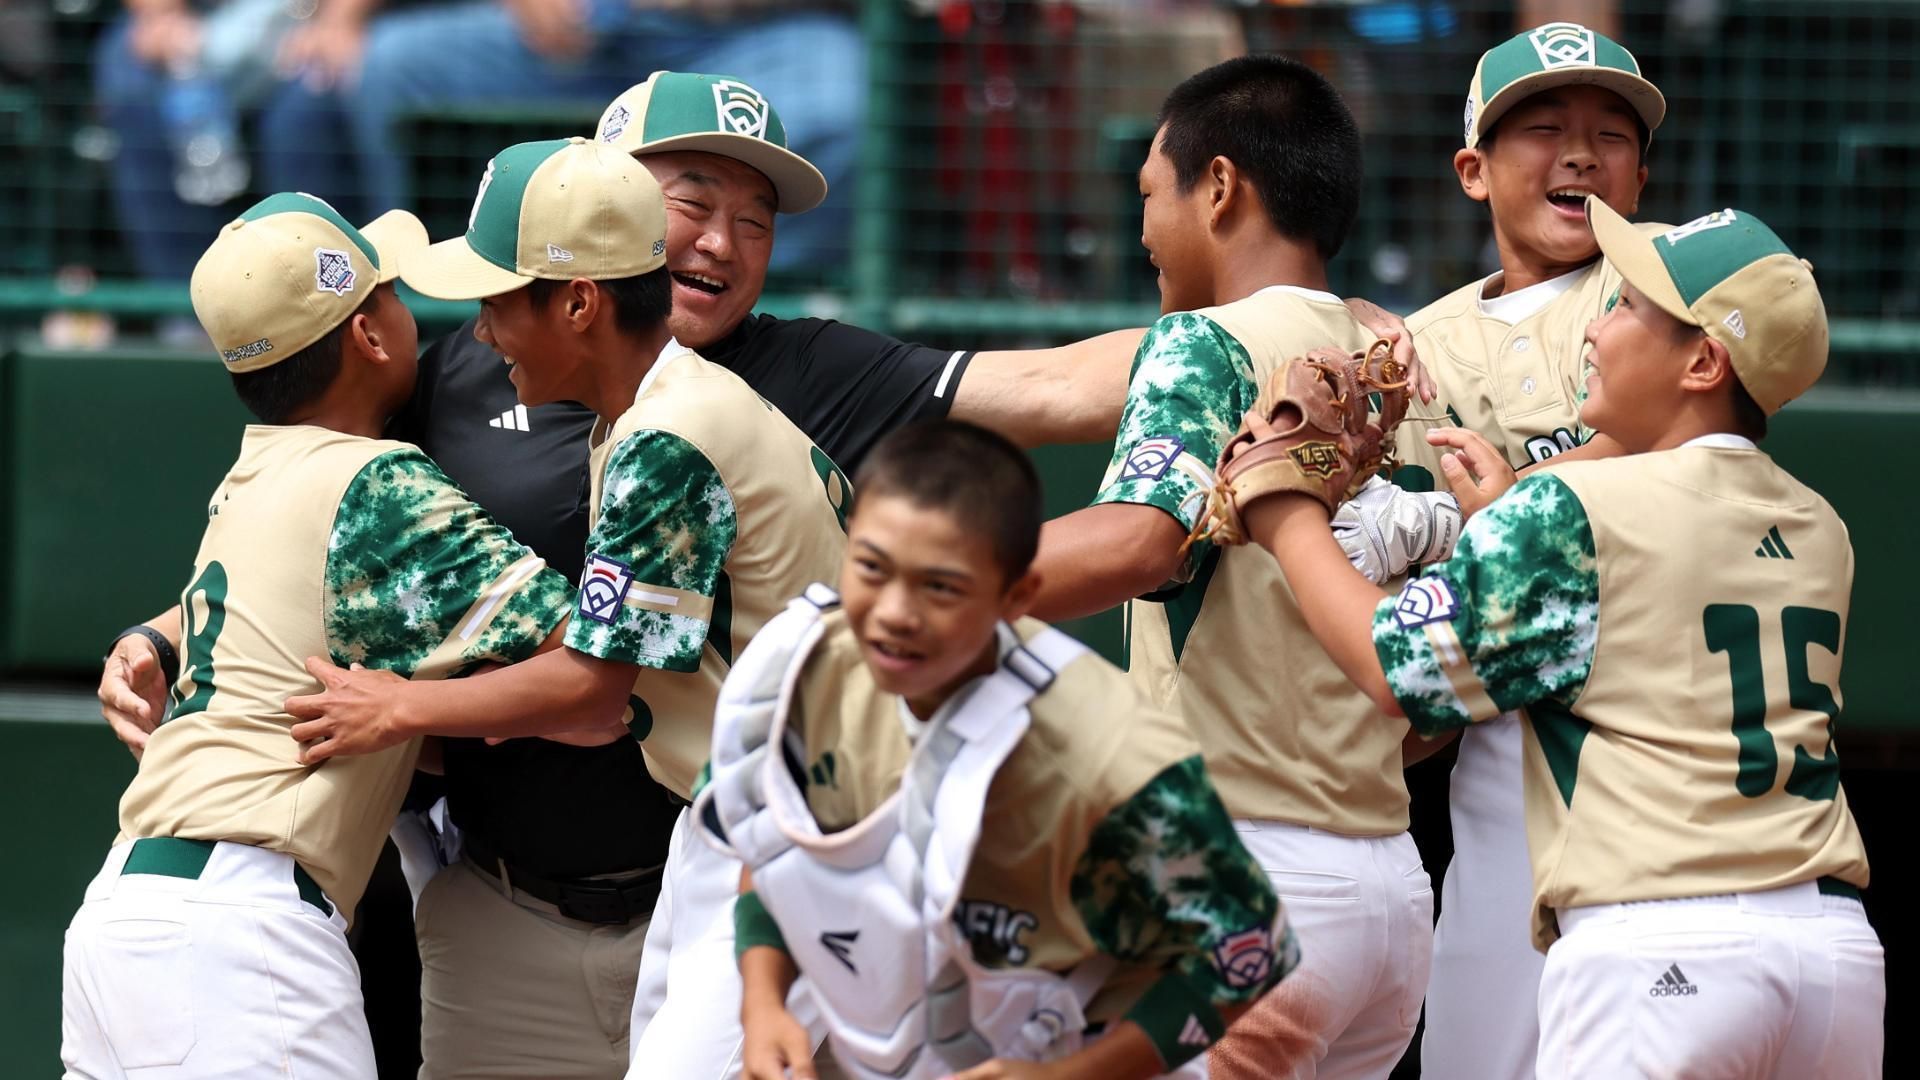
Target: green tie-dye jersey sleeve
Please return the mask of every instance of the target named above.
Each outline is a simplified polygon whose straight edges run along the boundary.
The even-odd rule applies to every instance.
[[[1094,502],[1156,505],[1191,529],[1206,505],[1202,480],[1175,465],[1183,453],[1209,475],[1222,446],[1236,430],[1255,393],[1251,361],[1244,347],[1216,323],[1199,314],[1177,313],[1161,317],[1147,333],[1136,354],[1128,394],[1105,483]]]
[[[609,660],[680,673],[697,672],[738,528],[734,499],[711,461],[691,443],[665,430],[643,430],[626,436],[607,458],[598,518],[590,533],[578,607],[565,635],[567,646]]]
[[[1264,872],[1243,846],[1197,755],[1172,764],[1096,824],[1071,879],[1071,898],[1097,948],[1123,962],[1157,968],[1165,972],[1127,1012],[1152,1038],[1170,1069],[1204,1049],[1185,1026],[1197,1017],[1215,1039],[1223,1032],[1220,1009],[1252,1001],[1299,964],[1299,948]]]
[[[324,625],[333,662],[391,670],[408,677],[440,677],[481,662],[509,663],[530,657],[570,609],[573,594],[567,583],[478,507],[421,451],[408,449],[381,454],[363,467],[346,489],[335,514],[324,575]]]
[[[1453,555],[1382,602],[1373,616],[1373,640],[1388,683],[1415,729],[1430,735],[1550,698],[1570,707],[1585,686],[1595,650],[1599,592],[1593,535],[1583,506],[1571,488],[1549,473],[1529,476],[1469,522]]]

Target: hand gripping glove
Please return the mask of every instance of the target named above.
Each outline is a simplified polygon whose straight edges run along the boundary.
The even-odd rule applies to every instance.
[[[1393,358],[1390,342],[1379,340],[1364,352],[1348,354],[1327,346],[1283,362],[1266,382],[1235,437],[1222,449],[1207,511],[1188,540],[1210,539],[1222,545],[1246,542],[1240,513],[1258,499],[1290,492],[1315,496],[1332,513],[1389,459],[1393,450],[1393,432],[1408,408],[1406,371]],[[1379,412],[1369,413],[1369,395],[1379,394]]]

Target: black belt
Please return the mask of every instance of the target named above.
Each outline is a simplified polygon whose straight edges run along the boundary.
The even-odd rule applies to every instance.
[[[513,889],[554,905],[565,917],[601,925],[624,925],[651,916],[661,890],[664,864],[632,875],[618,878],[590,878],[552,879],[541,876],[504,861],[483,844],[477,842],[469,835],[463,839],[465,857],[479,869],[508,885]]]

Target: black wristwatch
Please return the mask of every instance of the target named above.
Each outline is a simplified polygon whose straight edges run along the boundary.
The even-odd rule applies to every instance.
[[[177,650],[164,635],[150,626],[143,624],[136,624],[116,634],[109,646],[109,654],[121,639],[137,635],[146,638],[153,646],[156,652],[165,684],[170,687],[176,682],[180,671],[180,664]]]

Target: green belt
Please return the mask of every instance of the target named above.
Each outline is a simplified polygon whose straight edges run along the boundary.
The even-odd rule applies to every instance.
[[[1862,892],[1858,887],[1836,878],[1824,876],[1816,880],[1817,889],[1820,895],[1843,897],[1863,902]]]
[[[135,839],[121,874],[147,874],[193,880],[201,878],[215,845],[214,841],[164,837]],[[302,866],[295,861],[293,875],[299,897],[330,918],[334,910],[321,888]]]

